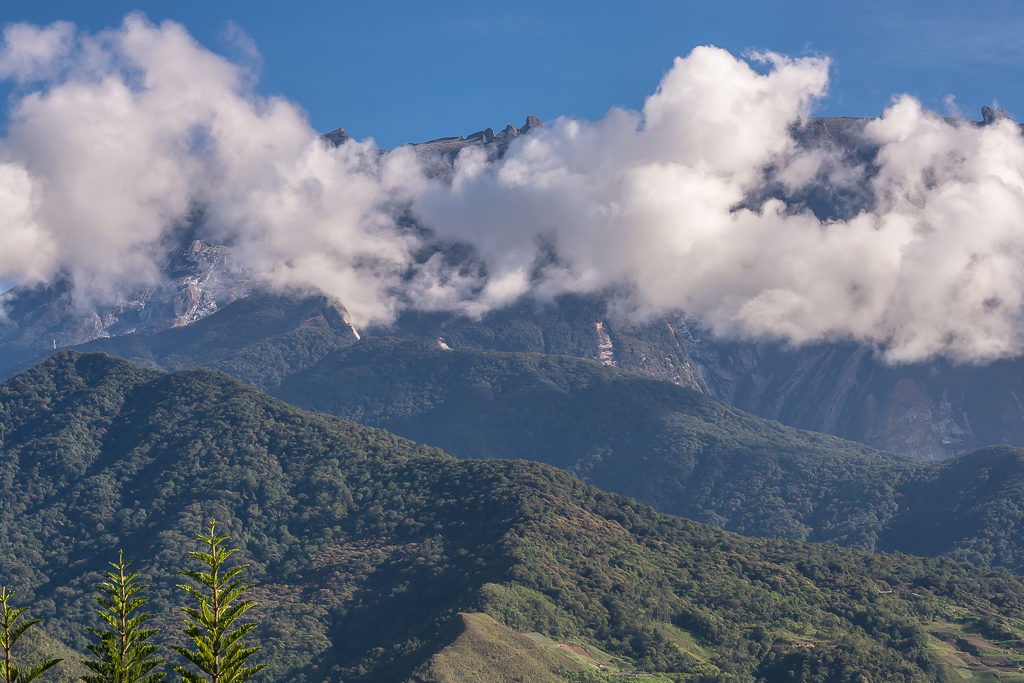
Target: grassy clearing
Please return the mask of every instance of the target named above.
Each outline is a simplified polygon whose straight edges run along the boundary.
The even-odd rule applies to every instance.
[[[959,680],[981,683],[994,682],[1024,682],[1024,640],[1014,639],[996,640],[981,634],[977,622],[966,620],[960,623],[947,621],[933,623],[928,630],[929,636],[928,647],[949,671]]]
[[[460,613],[462,631],[453,642],[431,658],[425,668],[414,680],[435,683],[488,681],[557,682],[564,681],[567,672],[584,670],[592,666],[579,661],[552,641],[548,643],[535,637],[520,633],[500,624],[488,615],[479,613]]]
[[[485,682],[499,680],[513,682],[565,682],[594,683],[604,681],[640,680],[655,682],[674,680],[657,674],[635,671],[622,660],[588,643],[575,641],[560,642],[537,632],[522,633],[501,624],[488,615],[481,613],[460,613],[461,631],[454,641],[431,659],[413,679],[419,683]],[[699,651],[699,646],[681,630],[676,636],[680,643]]]

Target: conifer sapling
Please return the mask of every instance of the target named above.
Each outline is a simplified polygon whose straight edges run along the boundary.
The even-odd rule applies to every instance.
[[[50,659],[27,669],[14,665],[12,651],[19,638],[32,626],[42,621],[40,619],[22,620],[18,623],[27,607],[16,608],[10,605],[10,601],[14,593],[0,586],[0,646],[3,651],[3,659],[0,663],[0,672],[2,683],[30,683],[63,659]]]
[[[153,615],[137,612],[148,600],[138,595],[146,586],[137,584],[138,572],[125,573],[130,564],[123,561],[123,553],[119,552],[118,563],[109,563],[113,570],[106,573],[97,588],[99,594],[95,597],[99,615],[106,624],[106,629],[88,629],[99,639],[99,643],[87,646],[96,658],[82,663],[94,673],[80,677],[87,683],[157,683],[164,679],[165,673],[152,671],[165,660],[153,656],[160,647],[147,641],[159,631],[141,627]]]
[[[199,571],[184,570],[179,573],[193,580],[199,587],[179,584],[179,588],[197,601],[198,607],[182,607],[186,615],[184,632],[193,642],[195,648],[173,647],[194,668],[178,665],[170,667],[181,676],[184,683],[242,683],[257,674],[265,665],[247,666],[247,659],[261,648],[244,645],[243,639],[256,625],[252,623],[237,625],[238,619],[256,603],[239,598],[252,587],[239,577],[249,565],[241,565],[225,570],[223,566],[227,559],[238,550],[225,546],[228,536],[216,536],[215,521],[211,521],[209,535],[196,537],[207,550],[188,553],[189,557],[202,563],[206,567]]]

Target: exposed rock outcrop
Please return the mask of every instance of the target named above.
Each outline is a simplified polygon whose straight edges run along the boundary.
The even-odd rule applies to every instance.
[[[339,126],[338,128],[323,135],[323,137],[334,145],[339,146],[349,140],[350,136],[343,127]]]

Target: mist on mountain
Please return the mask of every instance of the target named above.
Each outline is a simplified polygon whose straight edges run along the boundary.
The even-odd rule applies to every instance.
[[[454,311],[476,317],[528,295],[544,300],[566,293],[610,293],[612,314],[635,321],[680,310],[719,337],[807,343],[848,339],[874,347],[891,363],[942,357],[979,363],[1020,354],[1024,239],[1017,228],[1024,205],[1024,140],[1013,121],[993,114],[980,124],[943,117],[900,95],[880,118],[845,129],[845,139],[832,138],[809,116],[828,88],[829,61],[821,57],[792,58],[767,52],[740,59],[714,47],[699,47],[675,61],[640,111],[612,110],[598,122],[563,118],[503,140],[496,155],[493,131],[455,153],[441,145],[380,150],[372,140],[326,139],[313,130],[297,104],[253,92],[254,73],[200,46],[178,23],[155,24],[134,13],[116,28],[90,35],[68,24],[7,26],[0,55],[0,75],[16,84],[0,153],[0,218],[8,247],[0,255],[0,278],[29,287],[67,281],[72,304],[83,311],[119,302],[133,291],[165,284],[167,260],[184,225],[206,244],[222,246],[253,280],[280,289],[324,292],[343,301],[356,326],[393,320],[402,309]]]

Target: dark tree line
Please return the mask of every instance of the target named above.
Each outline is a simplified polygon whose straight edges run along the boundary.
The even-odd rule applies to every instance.
[[[185,683],[242,683],[257,674],[265,665],[251,665],[248,659],[261,648],[247,644],[245,638],[256,625],[240,621],[244,615],[255,603],[242,597],[251,587],[242,576],[249,565],[224,566],[236,550],[227,545],[228,537],[216,534],[216,522],[210,521],[208,534],[197,536],[201,549],[188,553],[189,558],[201,565],[198,570],[185,569],[178,572],[191,581],[177,586],[194,603],[181,608],[185,615],[183,633],[193,642],[191,647],[171,646],[185,663],[166,665]],[[161,646],[153,641],[160,631],[145,625],[154,616],[142,610],[148,599],[141,595],[146,587],[138,582],[138,572],[128,570],[130,565],[119,551],[117,562],[110,562],[111,570],[105,573],[96,588],[98,626],[89,628],[96,641],[87,647],[93,656],[81,663],[92,672],[80,678],[86,683],[159,683],[168,675],[162,669],[167,661],[160,656]],[[42,620],[26,618],[27,606],[15,607],[11,602],[14,592],[0,586],[0,646],[3,658],[0,662],[0,683],[27,683],[37,679],[63,660],[49,659],[31,666],[19,665],[14,655],[15,644],[27,630]]]

